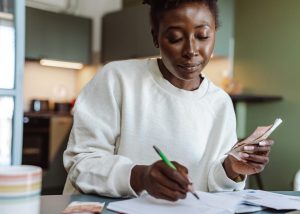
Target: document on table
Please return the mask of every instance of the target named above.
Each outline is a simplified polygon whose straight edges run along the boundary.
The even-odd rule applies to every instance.
[[[234,213],[236,206],[240,203],[240,199],[233,197],[229,198],[215,194],[197,191],[197,193],[200,198],[200,200],[195,199],[189,192],[187,198],[176,202],[171,202],[164,200],[156,199],[147,194],[142,195],[138,198],[115,202],[109,203],[107,208],[114,211],[123,213],[134,214],[163,214],[167,213],[178,214],[186,213],[191,214],[197,214],[201,213],[205,214]]]
[[[258,206],[270,208],[278,210],[291,210],[293,209],[300,210],[300,197],[298,196],[282,195],[284,194],[275,193],[266,191],[258,190],[247,189],[247,190],[228,192],[214,193],[216,194],[225,197],[234,197],[242,199],[241,203],[245,205]],[[237,212],[239,212],[238,209]]]
[[[266,191],[258,190],[244,190],[243,192],[242,190],[243,197],[246,203],[253,205],[257,205],[271,208],[279,210],[284,210],[293,209],[300,210],[300,197],[296,196],[285,195]]]
[[[206,214],[231,213],[247,213],[264,209],[266,207],[281,210],[289,210],[293,209],[300,210],[300,197],[286,195],[258,190],[241,190],[243,191],[211,193],[196,191],[201,200],[196,199],[189,193],[186,199],[175,202],[169,202],[164,200],[156,199],[147,194],[142,195],[138,198],[115,202],[109,203],[108,209],[118,212],[132,214],[154,214],[152,213],[161,214],[170,213],[175,214],[184,213],[195,214],[202,213]]]

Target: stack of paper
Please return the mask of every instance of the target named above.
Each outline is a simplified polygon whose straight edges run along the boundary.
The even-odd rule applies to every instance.
[[[113,211],[130,214],[163,214],[167,213],[178,214],[186,213],[190,214],[207,213],[211,214],[228,213],[247,213],[261,210],[267,207],[279,210],[288,210],[293,209],[300,210],[300,197],[279,194],[258,190],[245,190],[241,191],[216,193],[211,193],[196,191],[200,198],[200,200],[195,199],[190,193],[186,199],[175,202],[169,202],[164,200],[156,199],[147,194],[145,194],[138,198],[115,202],[110,203],[107,208]]]
[[[255,211],[262,210],[260,209],[270,208],[278,210],[300,210],[300,198],[299,196],[295,196],[285,195],[267,191],[247,189],[248,190],[229,192],[214,193],[220,196],[227,197],[234,197],[242,199],[240,204],[236,209],[236,213],[243,213],[250,212],[252,208]]]

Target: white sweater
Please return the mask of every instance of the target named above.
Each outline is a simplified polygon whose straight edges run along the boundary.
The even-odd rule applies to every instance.
[[[145,164],[149,165],[160,159],[151,146],[157,145],[171,160],[175,160],[187,167],[195,188],[202,191],[208,191],[239,190],[244,188],[245,182],[236,183],[227,177],[222,165],[226,153],[237,141],[235,115],[230,97],[222,90],[205,78],[197,90],[189,91],[177,88],[163,78],[159,70],[156,59],[146,59],[144,60],[130,60],[114,62],[107,64],[82,91],[77,100],[74,110],[74,123],[70,136],[68,146],[64,154],[64,165],[68,172],[64,193],[71,194],[79,191],[85,193],[94,193],[102,195],[119,197],[136,195],[130,185],[130,177],[133,166],[139,164]]]

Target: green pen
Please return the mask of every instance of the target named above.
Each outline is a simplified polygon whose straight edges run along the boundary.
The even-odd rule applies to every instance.
[[[157,146],[153,145],[153,147],[154,149],[161,158],[165,164],[175,170],[177,170],[174,164],[170,161],[169,160],[165,155]],[[189,186],[192,188],[189,188],[189,190],[199,201],[199,196],[193,191],[192,186]]]

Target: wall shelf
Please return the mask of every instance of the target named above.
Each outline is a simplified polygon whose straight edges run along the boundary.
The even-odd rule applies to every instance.
[[[238,102],[253,103],[261,103],[272,102],[279,101],[283,100],[283,97],[278,95],[267,95],[249,94],[240,94],[236,95],[230,95],[231,98],[234,104]]]

